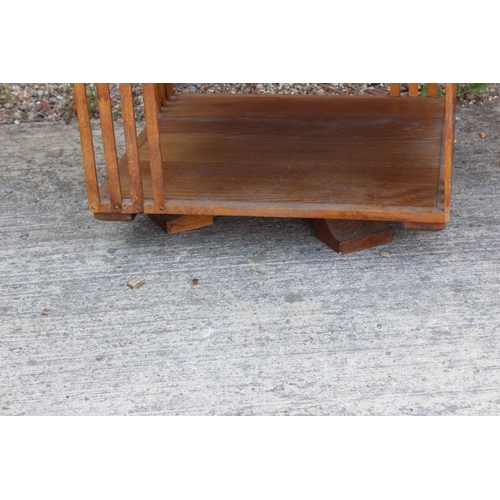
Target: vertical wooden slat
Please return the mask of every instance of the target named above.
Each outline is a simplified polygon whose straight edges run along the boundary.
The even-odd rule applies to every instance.
[[[409,83],[409,96],[412,97],[417,97],[418,95],[418,83]]]
[[[161,94],[162,98],[162,106],[165,106],[168,100],[167,89],[167,85],[166,83],[162,83],[161,86],[161,90],[162,90]]]
[[[143,85],[144,108],[145,112],[150,164],[153,194],[155,209],[160,211],[164,211],[165,197],[165,191],[161,151],[157,107],[156,99],[155,84],[148,83]]]
[[[400,84],[398,83],[390,83],[390,96],[395,97],[399,97],[400,95]]]
[[[121,210],[122,204],[122,200],[120,180],[116,147],[114,128],[111,104],[109,88],[109,84],[104,83],[96,84],[97,95],[104,152],[108,182],[108,187],[112,212]]]
[[[166,96],[167,100],[170,100],[174,92],[174,90],[173,83],[167,83],[165,84],[166,90]]]
[[[427,95],[430,97],[436,97],[437,95],[437,83],[428,83],[427,86]]]
[[[454,139],[456,105],[456,83],[446,83],[445,117],[445,121],[444,174],[444,207],[446,216],[448,221],[450,210],[452,179],[453,161]]]
[[[155,84],[155,94],[157,110],[159,112],[161,111],[162,101],[162,84],[158,83]]]
[[[90,210],[94,212],[98,211],[100,202],[97,173],[95,161],[92,133],[87,100],[86,87],[84,83],[74,83],[75,99],[82,151],[82,153],[89,206]]]
[[[139,212],[143,210],[143,203],[144,203],[139,154],[138,150],[137,135],[134,108],[132,85],[128,83],[121,83],[120,88],[124,134],[126,145],[126,151],[128,170],[129,174],[131,195],[134,212]]]

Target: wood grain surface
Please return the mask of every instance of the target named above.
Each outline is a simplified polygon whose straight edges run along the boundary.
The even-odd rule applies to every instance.
[[[109,185],[109,193],[111,208],[111,212],[120,212],[122,207],[122,197],[116,145],[114,129],[114,123],[111,106],[109,84],[105,83],[98,83],[96,87],[97,94],[103,145],[106,168]]]
[[[444,99],[395,99],[379,97],[337,97],[291,96],[175,95],[163,109],[158,125],[160,152],[154,154],[153,171],[150,162],[151,148],[149,138],[151,133],[154,147],[158,147],[154,122],[139,151],[145,203],[153,199],[158,206],[162,187],[165,194],[165,212],[204,215],[236,215],[403,220],[418,222],[443,222],[443,211],[438,204],[443,139]],[[121,169],[123,192],[127,200],[132,197],[127,169]],[[159,153],[162,159],[162,175],[156,173]],[[149,213],[153,210],[145,206],[144,211]],[[163,185],[157,186],[159,179],[163,179]]]
[[[393,231],[387,223],[380,221],[335,220],[329,219],[307,219],[309,223],[313,226],[316,235],[320,240],[339,254],[345,254],[367,249],[386,244],[392,241],[393,237]]]
[[[80,140],[83,162],[89,208],[92,212],[98,210],[100,202],[97,172],[96,167],[92,132],[89,114],[86,87],[84,83],[75,83],[74,88],[78,122],[79,126]]]
[[[160,141],[158,125],[158,114],[157,116],[158,103],[156,97],[156,90],[157,88],[155,84],[143,84],[143,89],[144,107],[147,125],[146,129],[147,133],[147,141],[149,156],[150,172],[152,191],[152,196],[154,200],[155,211],[163,211],[165,202],[165,192],[164,177],[162,167],[162,155],[160,147]],[[146,181],[143,176],[143,183]]]
[[[140,166],[139,153],[133,97],[131,84],[127,83],[121,83],[120,88],[122,111],[122,117],[126,146],[126,157],[130,188],[130,195],[134,208],[134,212],[140,212],[144,203],[144,199]]]

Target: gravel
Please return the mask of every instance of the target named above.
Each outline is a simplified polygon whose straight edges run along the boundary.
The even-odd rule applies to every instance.
[[[0,124],[16,124],[33,122],[68,123],[75,117],[74,97],[72,83],[0,83]],[[289,95],[310,94],[321,95],[381,95],[388,94],[389,84],[385,83],[182,83],[174,84],[176,92],[181,93],[280,94]],[[491,84],[484,92],[474,93],[464,93],[459,100],[469,104],[482,104],[486,102],[500,100],[500,84]],[[136,117],[139,122],[144,120],[142,89],[141,84],[133,84]],[[111,100],[115,120],[121,120],[121,108],[118,84],[111,84]],[[88,84],[88,93],[91,115],[94,119],[99,117],[94,84]],[[402,83],[403,94],[408,90]]]

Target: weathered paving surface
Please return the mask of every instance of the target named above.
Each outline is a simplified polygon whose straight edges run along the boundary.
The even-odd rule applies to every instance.
[[[97,222],[87,210],[76,124],[3,126],[0,130],[0,415],[8,415],[434,415],[499,415],[500,403],[500,105],[459,108],[451,223],[442,233],[410,233],[395,225],[395,240],[388,246],[340,257],[314,238],[311,228],[301,220],[250,218],[218,218],[213,226],[168,237],[143,215],[130,224]],[[126,285],[136,275],[148,280],[136,290]],[[380,257],[380,251],[389,251],[391,258]]]

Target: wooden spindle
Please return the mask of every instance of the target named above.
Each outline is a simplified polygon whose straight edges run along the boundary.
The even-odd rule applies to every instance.
[[[110,95],[109,84],[105,83],[96,84],[97,94],[104,153],[107,175],[111,209],[112,212],[121,211],[122,203],[121,187],[116,147],[113,119]]]
[[[155,207],[160,213],[164,210],[165,198],[165,191],[163,171],[160,141],[159,128],[156,97],[155,84],[143,84],[144,107],[145,113],[148,145],[153,195]]]
[[[162,91],[162,86],[163,84],[158,83],[156,84],[155,85],[155,95],[157,110],[159,113],[161,110],[163,100]]]
[[[174,93],[174,90],[173,83],[167,83],[165,84],[166,90],[166,97],[169,101]]]
[[[436,97],[437,95],[437,83],[428,83],[427,86],[427,95],[430,97]]]
[[[408,84],[409,88],[409,96],[412,97],[417,97],[418,95],[418,83],[410,83]]]
[[[165,106],[166,106],[173,92],[173,86],[171,83],[165,83],[164,82],[163,87],[165,98]],[[169,90],[169,89],[171,85],[172,85],[172,91]]]
[[[399,97],[401,92],[400,91],[400,84],[398,83],[390,83],[390,96],[393,97]]]
[[[92,133],[87,100],[86,87],[84,83],[74,83],[75,99],[80,136],[85,178],[89,205],[89,209],[93,212],[98,212],[100,203],[98,181],[93,144]]]
[[[134,108],[132,85],[129,83],[121,83],[120,88],[124,134],[126,145],[126,151],[127,161],[130,183],[130,189],[133,207],[135,213],[143,211],[144,199],[137,139],[137,135]]]
[[[160,85],[162,85],[162,106],[164,106],[166,105],[169,98],[168,96],[167,87],[168,84],[164,83]]]

